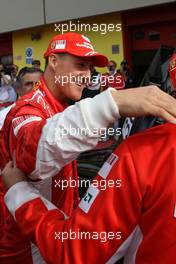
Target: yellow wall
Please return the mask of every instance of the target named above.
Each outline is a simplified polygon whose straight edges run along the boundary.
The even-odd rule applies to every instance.
[[[46,49],[51,38],[55,35],[61,33],[58,31],[55,32],[55,28],[54,24],[49,25],[13,32],[13,51],[14,63],[18,65],[20,68],[26,66],[25,50],[28,46],[33,48],[33,59],[39,59],[42,64],[42,69],[44,69],[44,63],[43,54]],[[80,32],[89,37],[93,43],[96,50],[106,55],[110,59],[116,60],[119,68],[120,63],[123,59],[122,32],[112,31],[114,32],[107,32],[106,34],[102,34],[99,32],[90,31],[92,32]],[[98,16],[90,18],[86,18],[73,21],[71,22],[79,24],[85,23],[96,24],[113,24],[115,25],[121,23],[120,14],[114,13],[109,14]],[[41,39],[37,41],[36,40],[32,41],[31,38],[31,32],[39,32],[41,35]],[[112,54],[112,44],[118,44],[120,48],[120,54]],[[97,69],[103,72],[107,69]],[[104,31],[104,27],[102,27],[102,32]]]

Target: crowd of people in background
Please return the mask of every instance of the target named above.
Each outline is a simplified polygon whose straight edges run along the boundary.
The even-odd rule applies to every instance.
[[[0,97],[0,130],[2,127],[6,116],[12,107],[15,101],[19,98],[27,93],[32,90],[33,86],[38,82],[43,72],[39,67],[31,66],[33,67],[25,67],[21,68],[18,73],[18,68],[16,65],[12,65],[12,66],[9,71],[5,71],[3,65],[1,65],[1,76]]]
[[[118,90],[124,89],[125,88],[129,88],[133,87],[134,82],[133,81],[133,75],[131,70],[126,60],[123,60],[120,64],[120,69],[117,69],[117,63],[113,60],[109,60],[109,62],[107,68],[107,72],[100,74],[93,66],[91,69],[91,76],[92,82],[85,88],[83,92],[82,99],[88,97],[93,97],[102,91],[106,90],[108,87],[112,87]]]
[[[18,98],[18,97],[23,95],[27,92],[32,89],[34,83],[33,76],[34,73],[38,73],[42,74],[43,72],[40,68],[40,61],[38,60],[33,60],[32,65],[31,67],[24,67],[19,70],[18,66],[14,64],[10,65],[6,65],[0,64],[0,110],[15,102]],[[38,77],[36,81],[40,80],[38,79]]]

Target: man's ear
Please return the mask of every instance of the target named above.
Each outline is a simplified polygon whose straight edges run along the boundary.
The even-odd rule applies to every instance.
[[[50,54],[48,58],[48,62],[49,66],[53,69],[54,73],[57,66],[58,62],[57,58],[55,54]]]

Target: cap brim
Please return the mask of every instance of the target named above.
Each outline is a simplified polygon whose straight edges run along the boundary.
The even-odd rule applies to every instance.
[[[72,52],[67,52],[70,54],[78,57],[91,58],[93,59],[93,65],[99,67],[106,67],[108,64],[108,58],[105,56],[96,52],[96,53],[91,55],[87,55],[79,53],[79,54],[74,52],[74,51]]]
[[[89,55],[85,55],[85,53],[81,53],[81,52],[78,53],[74,51],[66,51],[67,53],[78,57],[91,58],[93,59],[93,65],[99,67],[106,67],[108,64],[108,58],[105,56],[96,52],[95,54]],[[61,50],[57,51],[59,50],[53,50],[51,53],[47,51],[44,54],[45,59],[47,57],[52,53],[60,53],[65,52]]]
[[[105,56],[100,54],[98,55],[93,57],[94,59],[93,60],[94,66],[101,67],[106,67],[108,64],[108,58]]]

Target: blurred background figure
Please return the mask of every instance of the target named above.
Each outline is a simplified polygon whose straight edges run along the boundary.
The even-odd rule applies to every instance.
[[[171,84],[172,88],[172,91],[176,91],[176,50],[171,57],[169,63],[168,68],[170,79]]]
[[[16,80],[17,75],[18,73],[19,67],[17,65],[13,64],[13,67],[11,73],[12,81],[15,82]]]
[[[16,77],[18,70],[18,66],[14,64],[13,65],[13,60],[12,56],[3,56],[2,58],[1,56],[0,73],[0,109],[2,109],[5,107],[6,107],[16,101],[17,97],[16,90],[15,92],[14,85],[15,80],[16,82]]]
[[[128,88],[133,87],[134,84],[132,71],[131,71],[129,66],[127,60],[123,60],[120,65],[120,72],[122,75],[124,79],[125,83],[125,88]]]
[[[33,60],[32,63],[32,67],[35,68],[40,69],[41,64],[40,60]]]
[[[24,67],[19,71],[16,82],[15,81],[14,85],[17,95],[18,99],[19,98],[27,93],[31,91],[34,86],[39,80],[43,72],[39,69],[35,68]],[[6,107],[1,110],[0,111],[0,129],[2,128],[4,121],[8,113],[13,106],[15,104],[11,103],[8,107]]]
[[[107,67],[107,72],[103,74],[102,73],[101,83],[102,89],[105,90],[109,87],[112,87],[118,90],[126,88],[125,87],[125,82],[123,77],[121,73],[120,74],[120,70],[116,70],[117,66],[117,63],[115,61],[111,60],[110,60]]]
[[[2,63],[0,66],[0,108],[3,107],[4,107],[12,103],[17,100],[17,95],[13,86],[13,80],[11,74],[12,69],[10,69],[6,68]]]
[[[28,92],[31,91],[34,86],[39,80],[41,76],[43,73],[39,68],[35,68],[25,67],[21,69],[18,74],[15,85],[15,88],[18,95],[18,97],[20,97],[24,95]]]
[[[121,90],[125,88],[125,81],[123,76],[119,69],[118,71],[117,68],[117,64],[114,60],[110,60],[107,67],[107,72],[101,75],[101,86],[103,91],[110,87],[114,88],[118,90]],[[106,136],[103,136],[102,141],[106,141],[110,139],[111,137],[115,139],[116,140],[118,140],[119,137],[120,136],[115,134],[110,136],[108,133],[109,129],[107,129],[106,132]],[[121,120],[119,119],[113,124],[111,124],[109,128],[112,128],[114,132],[115,131],[121,128]]]

